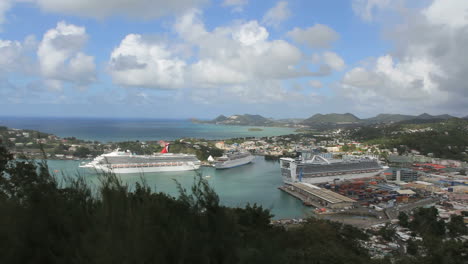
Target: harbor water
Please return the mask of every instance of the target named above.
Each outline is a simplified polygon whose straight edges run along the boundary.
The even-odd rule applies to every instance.
[[[253,204],[255,203],[271,210],[274,219],[297,218],[302,218],[312,215],[312,209],[304,206],[300,201],[283,192],[278,189],[283,183],[280,174],[279,161],[265,161],[263,157],[257,156],[253,163],[231,169],[217,170],[211,167],[202,167],[199,171],[204,179],[213,187],[219,196],[222,204],[231,207],[243,207],[248,203]],[[155,192],[163,192],[174,196],[178,195],[176,181],[188,190],[193,184],[197,174],[191,170],[187,172],[172,172],[136,174],[122,174],[118,177],[131,188],[135,183],[144,180]],[[95,172],[84,169],[78,167],[80,163],[79,161],[65,160],[48,160],[50,170],[56,175],[59,180],[65,176],[73,177],[79,174],[83,176],[93,187],[100,183]]]

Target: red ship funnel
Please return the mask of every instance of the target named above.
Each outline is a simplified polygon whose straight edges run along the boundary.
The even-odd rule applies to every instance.
[[[160,153],[169,153],[169,144],[167,143],[164,147]]]

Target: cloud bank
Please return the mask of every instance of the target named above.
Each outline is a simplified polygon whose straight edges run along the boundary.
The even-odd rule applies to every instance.
[[[390,52],[372,60],[369,65],[356,67],[347,72],[342,79],[337,92],[353,100],[361,107],[378,107],[369,102],[379,102],[380,106],[392,111],[402,112],[419,109],[415,111],[456,112],[468,111],[467,103],[468,91],[465,78],[468,74],[468,64],[463,55],[468,44],[468,2],[461,0],[435,0],[423,9],[407,9],[401,13],[402,22],[391,26],[387,33],[388,38],[393,42],[394,48]],[[383,8],[387,1],[369,1],[366,6],[373,6],[378,5]],[[355,1],[361,4],[366,1]]]

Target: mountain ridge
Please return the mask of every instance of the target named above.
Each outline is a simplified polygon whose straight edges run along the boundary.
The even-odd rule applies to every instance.
[[[361,119],[350,113],[340,114],[334,113],[326,114],[322,114],[318,113],[304,120],[304,121],[300,123],[304,125],[310,125],[308,126],[319,124],[333,123],[336,124],[346,124],[359,122]]]
[[[229,125],[262,126],[302,126],[314,128],[327,128],[353,126],[361,125],[382,124],[387,124],[403,122],[406,123],[423,123],[446,120],[456,117],[447,114],[435,115],[431,115],[427,113],[423,113],[419,115],[411,115],[397,114],[381,113],[373,117],[362,119],[351,113],[346,113],[342,114],[338,113],[331,113],[325,114],[317,113],[303,120],[293,118],[285,119],[279,119],[267,118],[257,114],[237,114],[229,116],[226,116],[222,114],[211,120],[205,120],[191,119],[195,123],[203,123]],[[468,120],[468,116],[463,118]]]
[[[267,126],[271,125],[271,126],[275,125],[275,121],[271,119],[267,118],[264,117],[260,115],[245,114],[241,115],[238,114],[229,116],[220,115],[212,120],[207,121],[203,121],[195,119],[195,120],[192,119],[193,122],[198,123],[221,124],[226,125],[240,125],[263,126]]]

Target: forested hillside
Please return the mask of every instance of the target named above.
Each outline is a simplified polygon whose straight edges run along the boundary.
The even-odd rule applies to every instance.
[[[468,121],[462,119],[455,118],[435,123],[413,124],[400,123],[392,125],[380,126],[370,126],[351,129],[349,137],[356,140],[359,140],[374,144],[379,144],[384,148],[396,148],[403,152],[413,149],[417,150],[426,155],[431,153],[436,157],[461,160],[468,160],[468,155],[466,154],[468,147]]]

